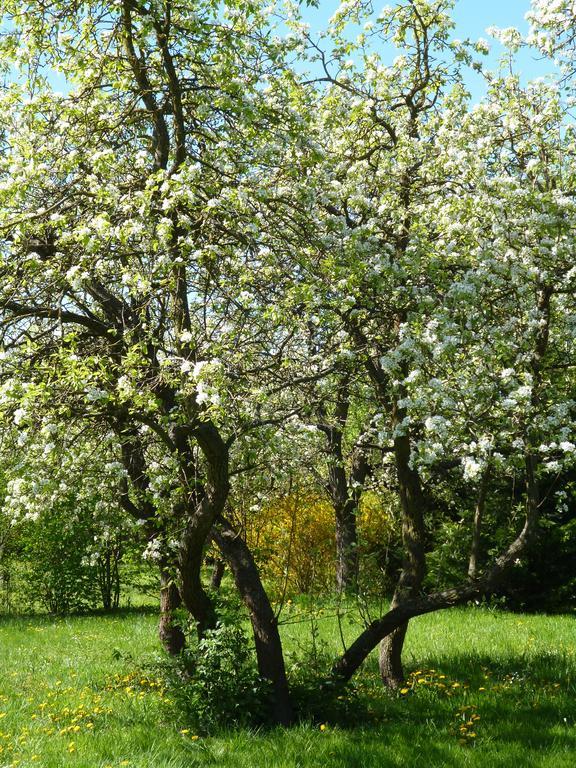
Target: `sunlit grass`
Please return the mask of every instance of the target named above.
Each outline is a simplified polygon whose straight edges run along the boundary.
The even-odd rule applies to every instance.
[[[0,619],[0,768],[7,766],[175,768],[198,766],[295,768],[368,766],[515,766],[569,767],[576,765],[576,625],[573,616],[530,616],[468,608],[422,617],[412,623],[405,654],[408,677],[405,687],[393,695],[383,692],[378,683],[376,660],[371,658],[351,691],[342,694],[342,709],[336,717],[317,717],[288,730],[230,732],[207,736],[196,732],[178,717],[157,669],[156,615],[134,612],[108,617]],[[332,605],[318,606],[313,621],[304,618],[300,604],[290,606],[282,613],[282,630],[291,665],[314,636],[319,662],[339,651],[342,635],[349,640],[361,627],[356,613],[348,612],[338,622]]]

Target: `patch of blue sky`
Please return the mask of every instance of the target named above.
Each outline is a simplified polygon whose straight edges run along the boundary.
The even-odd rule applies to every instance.
[[[528,33],[529,25],[525,17],[530,8],[529,0],[457,0],[452,15],[455,25],[453,32],[453,39],[487,40],[491,51],[485,56],[477,56],[487,70],[497,70],[501,59],[505,52],[504,46],[489,34],[488,30],[493,27],[504,29],[515,26],[524,36]],[[554,76],[555,72],[553,64],[542,56],[535,48],[524,47],[514,56],[514,71],[521,76],[521,81],[525,83],[536,78]],[[302,9],[304,21],[310,25],[310,31],[312,38],[324,30],[340,4],[337,0],[321,0],[317,8],[311,7]],[[486,81],[481,75],[471,69],[467,69],[464,76],[466,85],[474,101],[478,101],[486,92]],[[393,59],[399,52],[391,45],[380,45],[380,53]],[[375,5],[375,15],[386,5],[394,5],[393,0]]]

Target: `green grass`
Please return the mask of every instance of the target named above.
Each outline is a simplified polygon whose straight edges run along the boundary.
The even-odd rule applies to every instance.
[[[528,616],[469,608],[427,616],[412,622],[404,657],[410,679],[403,693],[389,695],[378,686],[376,660],[371,658],[341,708],[351,719],[318,720],[288,730],[227,732],[209,737],[186,731],[151,665],[158,652],[155,614],[134,611],[111,617],[94,616],[61,619],[41,618],[0,618],[0,766],[84,767],[179,768],[210,766],[225,768],[287,768],[421,766],[493,766],[562,768],[576,765],[576,628],[573,616]],[[283,635],[290,660],[311,641],[311,623],[302,619],[300,606],[290,606],[283,614]],[[323,608],[314,623],[318,648],[335,654],[341,645],[340,631],[330,607]],[[359,630],[358,619],[348,614],[341,627],[348,639]]]

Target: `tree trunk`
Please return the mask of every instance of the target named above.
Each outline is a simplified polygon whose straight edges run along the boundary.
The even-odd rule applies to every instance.
[[[113,582],[112,599],[112,605],[113,609],[119,608],[120,602],[121,585],[120,578],[120,572],[119,565],[121,557],[121,550],[118,548],[114,550],[113,568],[112,577]]]
[[[185,635],[181,628],[176,622],[174,616],[174,612],[181,604],[181,598],[178,590],[171,576],[166,567],[161,567],[160,578],[161,587],[160,592],[160,612],[159,635],[161,641],[166,651],[171,655],[177,655],[182,651],[185,646]]]
[[[178,431],[173,435],[182,456],[186,456],[185,481],[189,487],[194,489],[187,502],[185,513],[182,517],[184,524],[184,530],[180,541],[178,563],[180,579],[180,592],[183,603],[197,622],[198,637],[202,638],[207,630],[216,627],[217,617],[213,602],[202,585],[201,570],[204,558],[204,549],[216,520],[223,512],[229,494],[229,483],[228,448],[217,428],[213,423],[208,420],[196,422],[189,432]],[[195,461],[188,444],[188,436],[193,436],[198,443],[206,461],[206,478],[203,486],[198,482]]]
[[[201,573],[204,551],[204,536],[194,535],[193,530],[188,530],[180,546],[178,569],[180,578],[179,585],[180,596],[184,605],[196,622],[198,637],[203,638],[207,630],[215,628],[217,621],[217,617],[213,602],[202,584]]]
[[[402,653],[405,639],[409,623],[405,623],[396,630],[387,636],[381,641],[379,651],[379,666],[381,678],[386,687],[393,690],[398,689],[404,682],[404,673],[402,661]]]
[[[347,650],[334,664],[332,670],[332,681],[341,683],[349,680],[365,659],[378,643],[407,623],[410,618],[459,605],[497,593],[504,583],[505,574],[516,561],[527,549],[534,539],[538,529],[539,509],[539,495],[538,484],[535,478],[536,459],[530,454],[527,458],[527,492],[526,515],[524,526],[512,543],[494,562],[486,574],[472,583],[468,582],[454,588],[419,597],[409,598],[400,602],[398,606],[390,609],[383,617],[374,621],[361,633]]]
[[[211,579],[210,585],[213,590],[219,590],[221,584],[225,569],[225,564],[223,560],[219,558],[217,558],[214,563]]]
[[[250,613],[258,665],[260,676],[271,683],[273,693],[271,714],[275,723],[281,725],[289,725],[293,720],[293,712],[289,688],[285,670],[282,646],[276,618],[265,590],[262,584],[253,556],[243,539],[224,521],[220,520],[213,531],[213,537],[229,565],[239,592]]]
[[[418,473],[410,467],[410,436],[406,434],[395,439],[394,446],[403,517],[402,529],[405,557],[402,571],[390,611],[367,627],[332,667],[332,682],[344,682],[349,680],[376,645],[406,625],[410,618],[458,605],[498,592],[507,571],[526,550],[536,535],[539,517],[540,493],[537,477],[538,457],[529,449],[526,456],[526,514],[524,526],[512,543],[494,562],[485,575],[455,588],[420,597],[418,593],[425,573],[424,527],[423,515],[426,506]],[[543,360],[547,352],[553,290],[551,286],[541,285],[538,295],[538,310],[541,317],[536,336],[531,365],[533,374],[532,405],[537,406],[541,393]],[[384,643],[380,660],[383,679],[387,677],[389,669],[393,671],[395,680],[400,678],[403,637],[397,644]],[[372,358],[367,358],[367,367],[369,374],[383,398],[383,403],[387,404],[388,378],[381,368]],[[407,413],[394,404],[392,408],[392,422],[394,426],[401,425]],[[351,329],[357,341],[365,348],[365,339],[356,325]],[[538,445],[538,435],[533,435],[531,444]]]
[[[402,570],[391,605],[391,609],[398,608],[403,602],[418,595],[425,575],[424,518],[426,503],[422,490],[419,473],[410,466],[411,449],[410,438],[407,434],[395,437],[394,448],[402,514],[402,537],[405,551]],[[404,683],[404,674],[402,662],[402,651],[408,627],[406,623],[384,638],[380,644],[379,661],[380,672],[383,683],[387,688],[396,689]],[[393,407],[393,423],[397,425],[403,422],[406,411]]]
[[[316,426],[326,435],[329,463],[327,489],[335,509],[336,537],[336,576],[338,592],[355,594],[358,588],[359,568],[359,560],[357,546],[357,513],[363,486],[371,471],[371,467],[362,446],[358,445],[352,454],[350,477],[347,476],[343,451],[343,437],[349,413],[350,397],[347,376],[340,378],[337,388],[337,397],[333,416],[334,424],[321,423]],[[321,417],[328,418],[325,410],[321,409]]]
[[[356,523],[357,505],[354,499],[347,499],[344,504],[335,505],[336,521],[336,541],[337,563],[336,575],[338,591],[344,593],[356,593],[358,585],[359,562],[357,546],[357,530]]]
[[[490,467],[488,464],[482,475],[476,504],[474,517],[471,548],[468,569],[468,575],[471,579],[475,579],[478,574],[482,525],[489,482],[490,472]]]

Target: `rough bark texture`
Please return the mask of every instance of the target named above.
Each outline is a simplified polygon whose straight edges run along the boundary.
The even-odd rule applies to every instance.
[[[239,592],[249,611],[252,625],[259,672],[262,678],[270,681],[273,690],[272,715],[274,722],[281,725],[289,725],[293,720],[293,713],[288,683],[286,675],[282,647],[276,618],[265,590],[262,584],[253,556],[243,539],[222,519],[213,530],[213,537],[229,565]]]
[[[426,503],[422,490],[419,473],[410,466],[411,447],[409,434],[396,437],[394,441],[394,451],[402,514],[402,537],[404,548],[404,557],[401,574],[392,600],[391,609],[398,608],[404,601],[418,596],[425,574],[425,541],[424,518]],[[399,627],[382,640],[379,652],[379,663],[381,679],[386,687],[396,689],[404,683],[404,674],[402,662],[402,652],[407,630],[407,624]],[[393,424],[400,425],[405,417],[405,410],[393,407]]]
[[[181,604],[181,599],[177,588],[170,574],[166,568],[161,568],[160,577],[161,586],[160,591],[160,613],[159,636],[163,646],[170,655],[177,655],[182,651],[185,646],[185,635],[181,628],[177,623],[174,616],[174,612]]]

